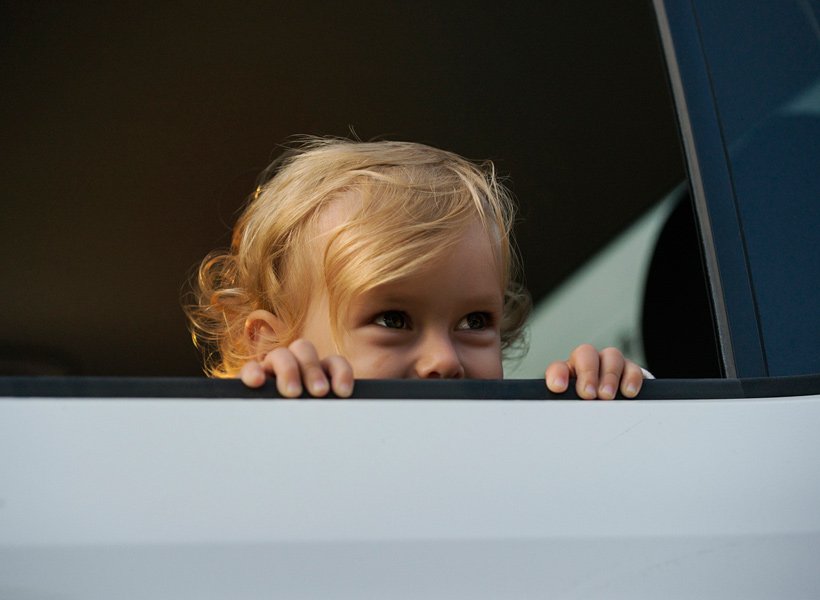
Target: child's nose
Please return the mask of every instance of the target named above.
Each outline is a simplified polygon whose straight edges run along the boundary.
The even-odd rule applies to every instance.
[[[422,341],[418,359],[416,365],[416,373],[419,378],[464,378],[464,370],[459,356],[449,335],[443,334],[428,334]]]

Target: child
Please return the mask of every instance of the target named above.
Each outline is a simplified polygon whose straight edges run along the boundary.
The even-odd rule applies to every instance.
[[[355,378],[502,378],[502,354],[516,349],[529,308],[529,297],[516,280],[517,263],[512,236],[514,204],[498,181],[491,163],[476,165],[452,153],[419,144],[402,142],[364,142],[309,138],[273,165],[275,174],[259,188],[235,226],[231,250],[211,254],[202,262],[195,288],[196,302],[186,308],[195,344],[204,351],[208,375],[222,377],[239,376],[250,388],[262,385],[267,375],[274,375],[279,392],[288,398],[300,395],[304,387],[312,396],[350,396]],[[613,399],[619,387],[624,396],[635,397],[644,379],[641,369],[613,348],[600,351],[583,344],[564,362],[553,362],[545,371],[546,385],[554,392],[566,391],[570,377],[577,377],[577,393],[583,398]]]

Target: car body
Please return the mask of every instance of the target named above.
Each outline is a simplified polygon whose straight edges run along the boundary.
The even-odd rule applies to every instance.
[[[0,380],[0,592],[3,598],[176,598],[541,597],[582,598],[638,597],[801,598],[820,596],[820,333],[817,307],[820,151],[814,134],[820,117],[817,3],[727,3],[718,8],[703,0],[656,0],[655,6],[689,169],[688,186],[708,282],[683,280],[677,266],[655,269],[670,277],[660,288],[688,301],[705,292],[706,314],[662,314],[650,322],[678,363],[711,346],[723,376],[648,381],[638,401],[592,402],[547,393],[541,380],[406,382],[362,381],[352,400],[279,400],[271,387],[247,390],[237,382],[177,379],[36,378],[10,377]],[[689,338],[695,323],[716,335],[697,351],[669,340]],[[688,256],[700,269],[701,255]]]

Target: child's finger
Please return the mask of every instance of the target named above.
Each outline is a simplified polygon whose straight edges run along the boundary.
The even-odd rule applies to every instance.
[[[256,361],[250,361],[243,365],[239,373],[239,377],[245,386],[252,388],[257,388],[262,386],[266,379],[266,374],[261,364]]]
[[[576,391],[579,396],[584,399],[593,399],[597,397],[598,391],[599,367],[599,355],[596,349],[589,344],[584,344],[576,348],[572,353],[568,362],[572,370],[574,370],[577,378],[576,385]]]
[[[323,368],[330,378],[330,382],[333,392],[340,397],[349,397],[352,393],[354,382],[353,371],[349,362],[343,357],[336,355],[332,355],[322,360],[321,363]]]
[[[545,379],[547,387],[552,393],[564,393],[568,388],[570,373],[570,368],[566,362],[562,361],[555,361],[547,367],[545,374]]]
[[[287,348],[281,347],[268,352],[263,359],[262,366],[265,371],[271,373],[275,376],[277,389],[282,396],[287,397],[297,397],[302,393],[301,372],[299,363],[293,353]]]
[[[644,375],[643,371],[640,366],[631,361],[626,360],[623,375],[621,381],[621,392],[625,398],[634,398],[638,394],[642,386]]]
[[[302,380],[307,388],[308,392],[313,396],[321,397],[326,395],[330,388],[328,379],[321,364],[316,350],[312,343],[303,339],[298,339],[289,345],[288,349],[292,352],[299,364],[301,372]]]
[[[598,389],[598,397],[605,400],[613,399],[617,392],[624,370],[625,360],[622,353],[618,350],[612,347],[601,350],[599,355],[600,359],[600,383]]]

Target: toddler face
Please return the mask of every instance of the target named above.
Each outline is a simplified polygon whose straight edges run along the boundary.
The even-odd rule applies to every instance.
[[[503,295],[496,261],[490,239],[478,220],[461,233],[461,239],[443,256],[407,278],[377,287],[353,299],[348,313],[339,318],[340,348],[336,348],[332,339],[327,297],[324,292],[311,301],[301,336],[314,344],[320,357],[340,353],[350,362],[356,378],[502,378],[500,323],[502,319]]]

